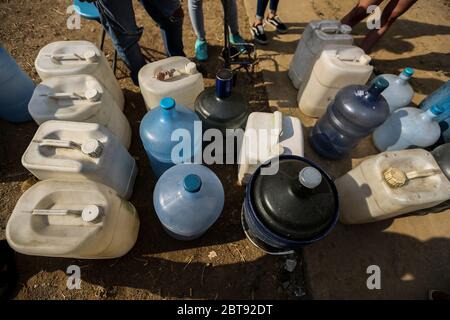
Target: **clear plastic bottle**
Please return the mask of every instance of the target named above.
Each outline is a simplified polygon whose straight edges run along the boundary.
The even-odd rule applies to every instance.
[[[170,98],[163,98],[160,103],[160,107],[150,110],[144,117],[140,126],[140,135],[141,139],[150,161],[154,173],[158,177],[168,169],[176,164],[190,162],[194,159],[196,154],[202,152],[202,136],[201,132],[195,136],[194,132],[195,122],[201,123],[199,117],[191,110],[183,106],[177,105],[174,99]],[[182,129],[187,130],[179,133],[187,133],[190,135],[185,138],[190,140],[183,145],[189,145],[190,149],[181,149],[177,155],[179,159],[173,159],[172,152],[177,145],[183,141],[172,141],[172,134],[178,129]]]
[[[426,111],[417,108],[409,107],[398,109],[392,113],[383,125],[376,129],[373,135],[373,141],[378,150],[383,151],[391,151],[402,150],[414,147],[419,147],[424,148],[433,145],[439,139],[441,130],[436,118],[445,111],[440,106],[435,106]]]
[[[199,237],[209,229],[219,217],[223,209],[224,203],[224,189],[218,177],[209,168],[196,164],[182,164],[171,168],[164,173],[156,184],[153,196],[155,210],[165,230],[173,237],[180,240],[191,240]]]
[[[335,99],[328,108],[326,113],[321,117],[310,133],[310,141],[312,146],[319,155],[331,159],[337,159],[343,157],[357,145],[359,141],[370,134],[388,118],[389,114],[389,108],[386,100],[380,95],[390,84],[382,77],[376,80],[370,87],[358,85],[354,85],[346,87],[339,91]]]
[[[388,103],[391,113],[397,109],[409,106],[414,96],[414,91],[408,82],[414,74],[414,70],[408,67],[403,70],[399,75],[388,74],[384,74],[380,76],[387,80],[389,83],[389,87],[383,91],[382,95]],[[376,81],[377,77],[374,81]]]

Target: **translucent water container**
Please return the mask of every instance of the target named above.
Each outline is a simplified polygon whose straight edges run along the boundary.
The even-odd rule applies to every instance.
[[[55,77],[45,80],[37,86],[29,105],[29,111],[35,121],[39,124],[49,120],[59,120],[81,122],[98,123],[109,129],[119,140],[128,149],[131,142],[131,128],[127,119],[115,102],[112,96],[96,78],[88,75],[80,75],[78,76],[67,76]]]
[[[103,52],[92,43],[87,41],[59,41],[48,44],[41,49],[36,59],[35,64],[36,70],[42,80],[46,80],[52,77],[59,76],[76,75],[80,75],[84,74],[93,76],[102,84],[111,95],[120,109],[123,110],[124,106],[124,95],[106,58]]]
[[[350,85],[364,85],[369,79],[374,68],[369,64],[371,60],[370,56],[366,55],[363,50],[358,47],[346,45],[327,45],[324,49],[313,68],[310,78],[303,81],[298,93],[297,100],[301,111],[305,114],[311,117],[319,117],[323,115],[331,101],[333,101],[338,91],[343,88]]]
[[[341,222],[348,224],[367,223],[390,218],[424,209],[433,207],[450,199],[450,183],[431,154],[423,149],[411,149],[399,151],[385,152],[365,160],[357,167],[335,181],[339,196],[341,216]]]
[[[243,208],[243,217],[242,222],[244,231],[251,242],[268,253],[275,254],[287,254],[306,245],[319,241],[328,235],[337,223],[339,212],[338,196],[333,182],[325,171],[308,159],[291,155],[281,155],[261,165],[252,176],[247,186]],[[279,169],[274,174],[269,172],[269,166]]]
[[[139,228],[139,219],[136,210],[130,202],[121,199],[113,189],[92,181],[71,181],[45,180],[34,185],[23,194],[16,205],[6,227],[6,237],[9,244],[15,251],[28,255],[85,259],[111,259],[121,257],[131,250],[137,239]]]
[[[41,180],[53,179],[67,181],[79,181],[90,180],[101,183],[112,188],[123,198],[127,199],[131,196],[137,172],[136,162],[112,133],[100,124],[62,121],[47,121],[40,126],[31,142],[22,157],[22,165]]]
[[[437,117],[445,110],[439,106],[435,106],[426,111],[412,107],[401,108],[394,111],[384,123],[380,127],[376,129],[373,135],[373,141],[378,150],[383,151],[393,151],[406,149],[416,147],[424,148],[432,145],[438,141],[441,131],[440,127],[437,121]]]
[[[388,82],[380,77],[375,83],[370,86],[353,85],[344,88],[339,91],[335,99],[329,106],[326,112],[319,120],[311,131],[310,136],[311,145],[318,154],[326,158],[333,159],[337,159],[346,155],[358,144],[360,140],[369,135],[389,117],[389,107],[385,99],[381,96],[381,92],[389,86]]]
[[[155,175],[159,177],[168,169],[176,164],[187,163],[193,162],[199,154],[201,158],[202,148],[202,139],[201,124],[197,115],[191,109],[176,104],[175,100],[171,98],[163,98],[160,103],[160,107],[150,110],[143,119],[140,126],[140,137],[150,161],[151,166]],[[200,126],[198,132],[194,131],[196,124]]]
[[[409,82],[414,73],[413,69],[408,67],[401,72],[400,75],[384,74],[380,76],[387,80],[389,82],[389,86],[382,94],[388,103],[391,113],[397,109],[409,106],[414,96],[414,91],[410,85]],[[375,79],[372,81],[376,81],[376,77]]]
[[[201,165],[193,164],[181,164],[171,168],[164,173],[156,184],[153,194],[153,200],[155,209],[158,217],[166,231],[173,237],[180,240],[190,240],[198,238],[206,232],[214,223],[219,217],[223,209],[224,203],[224,189],[218,177],[209,169]]]
[[[33,82],[29,77],[18,65],[14,59],[9,54],[0,42],[0,118],[7,121],[14,122],[24,122],[32,120],[31,116],[28,111],[28,103],[31,98],[35,87]]]
[[[254,112],[249,115],[240,154],[238,178],[239,184],[246,184],[251,176],[260,165],[273,157],[281,155],[287,155],[304,156],[304,141],[302,124],[298,118],[289,116],[285,116],[278,110],[273,113]]]
[[[324,47],[329,44],[342,45],[353,45],[353,36],[349,33],[353,30],[350,26],[341,24],[339,21],[329,20],[322,20],[320,21],[313,21],[307,25],[298,44],[293,58],[289,68],[289,76],[295,88],[299,89],[303,82],[308,80],[315,62],[320,55]]]
[[[203,75],[198,72],[195,63],[184,57],[175,56],[164,59],[148,64],[141,69],[138,76],[139,80],[139,84],[148,110],[149,109],[157,108],[161,99],[165,97],[171,97],[181,105],[193,109],[196,98],[204,89]]]
[[[446,82],[448,83],[443,84],[440,88],[430,95],[420,103],[419,107],[423,110],[429,110],[432,106],[437,105],[445,107],[445,113],[439,116],[438,120],[441,127],[441,134],[444,142],[450,142],[450,81]]]

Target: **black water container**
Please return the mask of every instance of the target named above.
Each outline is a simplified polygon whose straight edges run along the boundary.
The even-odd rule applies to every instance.
[[[218,129],[225,133],[227,129],[235,129],[242,128],[244,130],[248,116],[248,105],[243,96],[239,93],[232,90],[233,84],[233,74],[231,70],[227,69],[221,69],[216,76],[216,86],[205,89],[197,98],[195,104],[195,110],[203,123],[204,130],[212,128]]]
[[[450,181],[450,143],[446,143],[446,144],[441,145],[436,148],[432,151],[432,154],[436,161],[439,165],[442,171]]]
[[[264,251],[271,254],[285,254],[322,239],[329,234],[338,221],[338,196],[336,188],[332,180],[327,173],[310,160],[301,157],[289,155],[285,155],[268,161],[256,170],[247,186],[243,209],[243,217],[242,222],[244,231],[251,242]],[[269,166],[275,169],[278,165],[278,171],[274,174],[270,174]]]

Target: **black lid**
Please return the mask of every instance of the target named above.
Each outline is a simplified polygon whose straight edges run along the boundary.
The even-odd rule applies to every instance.
[[[272,166],[279,165],[279,171],[274,175],[262,175],[260,169],[256,171],[251,183],[252,204],[256,214],[268,229],[282,237],[298,241],[311,239],[327,232],[336,221],[338,213],[338,205],[337,192],[333,182],[324,171],[308,160],[294,156],[282,156],[278,159],[271,159]]]
[[[245,126],[248,115],[248,106],[243,96],[239,93],[233,91],[229,97],[222,99],[217,97],[215,87],[209,87],[199,95],[195,103],[195,111],[203,122],[206,128],[216,128],[223,131],[226,129],[231,129],[244,128]]]

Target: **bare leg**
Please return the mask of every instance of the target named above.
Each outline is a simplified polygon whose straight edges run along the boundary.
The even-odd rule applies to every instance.
[[[367,12],[368,7],[372,5],[379,5],[385,0],[360,0],[358,4],[341,20],[342,23],[351,26],[352,28],[364,19],[369,15]]]
[[[377,30],[372,30],[368,33],[361,46],[361,47],[366,53],[370,53],[375,44],[379,41],[390,28],[397,18],[398,18],[411,8],[418,0],[391,0],[384,10],[382,14],[381,21],[381,28]]]

